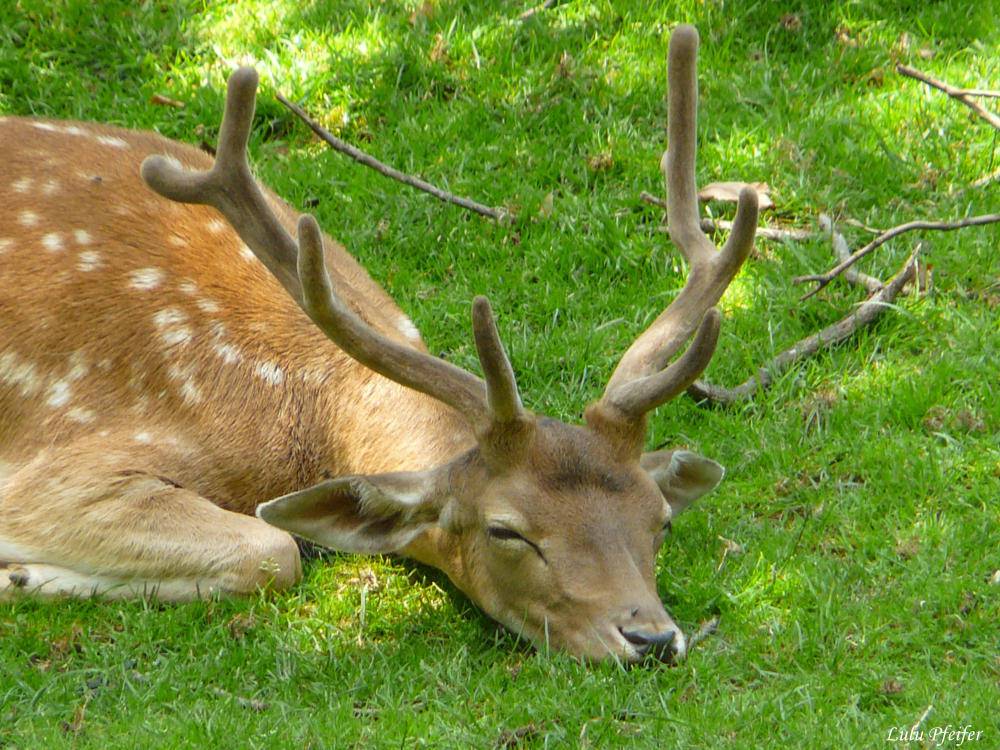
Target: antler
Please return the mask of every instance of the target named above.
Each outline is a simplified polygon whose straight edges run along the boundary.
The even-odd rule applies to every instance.
[[[184,170],[160,155],[145,158],[141,168],[142,177],[152,189],[167,198],[178,202],[211,205],[223,214],[244,241],[286,289],[292,297],[301,303],[301,290],[295,270],[297,251],[296,244],[274,216],[252,174],[246,158],[246,150],[253,116],[258,75],[254,69],[243,67],[233,72],[228,83],[225,109],[220,131],[215,164],[211,170],[200,172]]]
[[[516,421],[524,415],[512,368],[501,344],[488,300],[477,296],[472,305],[473,331],[485,380],[447,362],[387,338],[357,316],[335,292],[327,270],[321,230],[313,217],[304,214],[298,221],[298,244],[286,231],[269,206],[250,169],[246,156],[258,78],[255,69],[239,68],[229,79],[224,117],[220,129],[216,163],[210,171],[188,172],[160,156],[150,156],[142,163],[142,176],[152,189],[171,200],[211,205],[221,212],[245,242],[324,333],[356,361],[404,386],[421,392],[458,410],[482,436],[494,425]]]
[[[700,229],[695,176],[698,32],[691,26],[680,26],[672,33],[668,56],[668,147],[661,161],[661,169],[667,182],[667,212],[670,237],[689,265],[688,279],[679,295],[634,342],[623,356],[608,383],[599,404],[626,421],[640,421],[647,413],[685,390],[706,367],[714,351],[719,331],[720,315],[714,308],[752,248],[757,219],[757,199],[752,187],[741,190],[733,230],[720,252]],[[694,341],[684,354],[671,365],[666,366],[696,330]]]

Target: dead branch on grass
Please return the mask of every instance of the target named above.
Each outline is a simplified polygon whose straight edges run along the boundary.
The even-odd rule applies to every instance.
[[[982,106],[974,97],[1000,97],[1000,92],[960,89],[930,76],[907,65],[899,64],[896,71],[905,76],[922,82],[945,93],[950,97],[966,105],[976,114],[995,128],[1000,129],[1000,116]]]
[[[815,235],[808,229],[771,227],[765,226],[756,228],[756,236],[771,240],[807,240]],[[732,227],[732,222],[720,219],[701,218],[700,223],[701,230],[707,234],[731,231]],[[666,209],[666,201],[643,190],[640,194],[641,200]]]
[[[831,348],[853,336],[856,331],[871,324],[885,311],[892,308],[893,302],[904,286],[916,276],[917,260],[921,248],[919,244],[892,280],[886,284],[879,283],[879,288],[854,310],[837,322],[797,342],[757,370],[757,374],[732,389],[697,381],[686,392],[694,399],[720,405],[728,405],[749,399],[759,390],[765,390],[770,387],[776,377],[791,365],[815,354],[821,350]]]
[[[336,137],[313,119],[301,108],[283,96],[280,92],[275,92],[276,98],[306,124],[318,136],[335,150],[376,171],[387,177],[430,194],[444,202],[457,205],[480,215],[499,221],[511,221],[515,217],[505,209],[489,207],[467,198],[457,196],[436,187],[417,177],[407,174],[387,165],[370,155]]]
[[[1000,214],[988,214],[969,217],[953,222],[943,222],[919,220],[905,223],[885,231],[869,243],[839,263],[835,267],[823,274],[801,276],[793,279],[793,285],[814,282],[818,285],[802,296],[799,301],[804,301],[818,293],[834,279],[853,265],[859,260],[890,240],[907,232],[928,230],[951,231],[971,226],[980,226],[1000,222]]]

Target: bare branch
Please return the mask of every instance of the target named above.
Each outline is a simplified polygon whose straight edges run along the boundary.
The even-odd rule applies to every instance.
[[[845,261],[850,255],[849,246],[845,238],[836,228],[830,216],[826,214],[820,214],[818,221],[821,230],[830,235],[832,250],[836,261]],[[860,272],[853,268],[845,269],[844,278],[848,283],[862,285],[869,295],[878,292],[885,285],[879,279]]]
[[[454,195],[438,188],[419,178],[404,173],[387,165],[370,155],[336,137],[313,119],[301,108],[286,98],[279,92],[275,92],[276,98],[304,122],[318,136],[335,150],[376,171],[390,178],[430,194],[444,202],[454,204],[481,215],[499,221],[512,221],[515,217],[505,209],[488,207],[470,199]]]
[[[559,0],[545,0],[543,3],[522,13],[518,18],[523,21],[528,19],[541,12],[553,8],[558,4]]]
[[[899,64],[896,71],[903,75],[920,81],[945,93],[952,98],[966,105],[982,119],[989,123],[995,128],[1000,129],[1000,116],[990,111],[974,100],[972,96],[1000,96],[1000,92],[993,92],[971,91],[956,88],[945,82],[940,81],[907,65]]]
[[[717,630],[720,622],[719,616],[715,616],[701,624],[697,632],[690,637],[688,643],[688,654],[697,646]]]
[[[893,279],[850,313],[837,322],[797,342],[760,368],[754,377],[731,389],[696,381],[686,392],[696,400],[726,405],[749,399],[759,390],[765,390],[770,387],[776,377],[789,366],[813,355],[823,349],[831,348],[849,338],[858,330],[873,323],[881,314],[892,307],[893,301],[906,284],[915,277],[920,246],[919,244]]]
[[[814,233],[807,229],[758,226],[756,230],[756,237],[761,237],[771,240],[806,240],[813,237]],[[700,227],[703,233],[710,234],[733,231],[733,222],[720,219],[700,218]],[[641,191],[639,199],[666,209],[666,201],[653,195],[646,191]],[[660,231],[669,231],[668,227],[661,227]]]
[[[801,297],[800,302],[808,299],[823,289],[834,279],[859,260],[890,240],[907,232],[928,230],[951,231],[971,226],[980,226],[1000,222],[1000,214],[985,214],[966,218],[955,222],[917,221],[908,222],[885,231],[869,243],[851,255],[829,271],[823,274],[801,276],[794,279],[793,283],[797,285],[802,283],[815,282],[817,286]]]

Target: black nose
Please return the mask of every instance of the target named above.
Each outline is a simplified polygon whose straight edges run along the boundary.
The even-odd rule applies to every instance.
[[[672,630],[665,633],[652,633],[639,630],[622,629],[622,634],[628,642],[634,646],[640,655],[649,658],[655,658],[665,662],[674,659],[676,651],[673,645],[675,640],[676,632]]]

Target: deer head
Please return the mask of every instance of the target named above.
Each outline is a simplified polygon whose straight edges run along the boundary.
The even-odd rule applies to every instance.
[[[325,257],[323,236],[312,216],[299,218],[297,243],[281,226],[251,175],[245,156],[257,81],[254,70],[240,69],[231,76],[215,168],[203,173],[186,172],[162,158],[150,157],[143,163],[142,176],[155,191],[176,201],[210,204],[219,210],[320,329],[352,358],[394,382],[434,398],[462,416],[469,432],[467,452],[443,457],[424,470],[340,477],[259,505],[257,515],[269,523],[335,549],[368,553],[400,551],[440,568],[485,611],[508,628],[540,644],[565,649],[584,659],[619,657],[632,662],[649,655],[672,660],[685,655],[685,635],[666,612],[656,591],[656,558],[672,519],[722,480],[722,466],[687,451],[642,452],[649,413],[686,389],[706,367],[716,345],[721,317],[714,307],[752,248],[757,210],[755,193],[747,188],[740,196],[734,231],[720,251],[700,232],[695,181],[697,31],[681,26],[672,35],[669,53],[669,139],[661,167],[667,181],[669,234],[690,267],[684,289],[624,354],[600,399],[587,408],[583,426],[535,416],[524,407],[487,300],[478,296],[472,303],[472,330],[483,373],[482,378],[378,332],[335,293]],[[421,440],[422,435],[388,436],[388,440]]]

